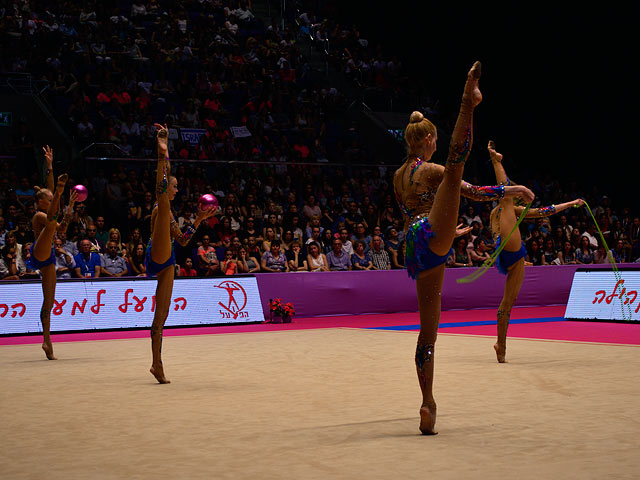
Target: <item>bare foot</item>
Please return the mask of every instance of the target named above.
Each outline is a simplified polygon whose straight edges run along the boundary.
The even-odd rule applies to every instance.
[[[497,343],[495,344],[494,345],[494,349],[496,353],[497,359],[499,363],[507,363],[506,358],[506,344],[505,346],[501,346]]]
[[[439,433],[435,430],[436,414],[436,406],[435,404],[432,406],[424,406],[420,408],[420,416],[421,420],[419,429],[423,435],[436,435]]]
[[[58,177],[56,187],[56,191],[60,192],[60,193],[64,192],[68,179],[68,175],[69,174],[66,173],[62,174]]]
[[[479,80],[481,76],[481,63],[478,61],[476,61],[468,73],[468,76],[463,95],[463,99],[469,99],[474,107],[481,103],[482,99],[482,94],[479,88]]]
[[[57,360],[53,353],[53,347],[50,340],[48,342],[46,341],[43,342],[42,347],[43,351],[44,351],[47,358],[47,359],[52,360]]]
[[[150,372],[156,379],[160,384],[167,384],[171,382],[164,376],[164,371],[162,365],[158,365],[160,366],[153,366],[150,368]]]
[[[492,162],[501,163],[502,159],[503,159],[503,155],[499,153],[495,150],[495,143],[491,140],[490,140],[488,145],[488,149]]]

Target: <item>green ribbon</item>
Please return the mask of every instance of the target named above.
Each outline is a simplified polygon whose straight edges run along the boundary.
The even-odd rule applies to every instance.
[[[513,228],[506,238],[502,240],[498,249],[494,251],[490,257],[475,271],[465,277],[457,279],[457,283],[472,283],[486,273],[494,264],[498,256],[505,246],[512,235],[526,216],[531,206],[530,202],[524,209],[517,220],[517,221]]]

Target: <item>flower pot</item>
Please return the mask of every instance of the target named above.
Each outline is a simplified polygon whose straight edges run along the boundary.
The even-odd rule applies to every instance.
[[[282,323],[290,323],[292,322],[292,318],[288,315],[287,316],[286,314],[282,316]]]

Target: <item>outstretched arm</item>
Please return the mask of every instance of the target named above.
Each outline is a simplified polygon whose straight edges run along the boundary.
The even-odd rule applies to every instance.
[[[68,228],[69,223],[73,217],[74,213],[74,205],[77,200],[77,193],[75,190],[71,190],[69,204],[65,207],[63,216],[62,220],[58,225],[56,229],[57,232],[66,232]]]
[[[174,219],[171,223],[171,236],[182,246],[186,246],[190,241],[195,233],[201,222],[212,216],[216,213],[216,209],[212,208],[205,210],[203,210],[199,207],[198,213],[193,225],[187,227],[186,231],[183,233]]]
[[[528,203],[532,201],[536,196],[526,187],[520,185],[514,186],[497,185],[495,186],[476,186],[463,181],[461,185],[461,192],[462,196],[478,201],[487,201],[498,200],[505,197],[510,198],[520,196]]]
[[[45,147],[43,147],[46,163],[45,178],[46,188],[50,190],[53,194],[55,187],[53,173],[53,151],[48,145]]]
[[[528,211],[525,218],[538,218],[547,217],[560,212],[567,209],[571,207],[575,207],[577,208],[585,204],[583,199],[577,199],[572,201],[563,203],[558,205],[552,205],[544,207],[537,208],[533,208]],[[515,212],[518,217],[521,214],[525,207],[515,207]]]

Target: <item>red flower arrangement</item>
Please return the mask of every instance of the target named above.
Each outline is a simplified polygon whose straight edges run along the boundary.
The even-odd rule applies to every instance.
[[[270,311],[273,316],[287,318],[291,318],[295,313],[294,307],[292,303],[283,303],[282,298],[277,298],[270,301]]]

